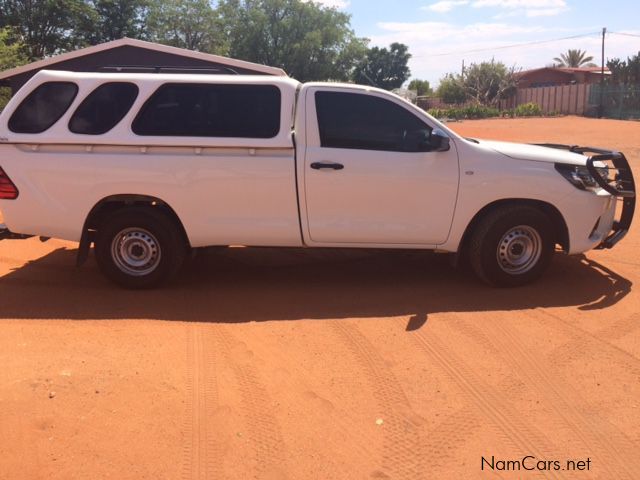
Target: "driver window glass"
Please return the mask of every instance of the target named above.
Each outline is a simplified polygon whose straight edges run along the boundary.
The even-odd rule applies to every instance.
[[[410,112],[398,105],[382,98],[369,95],[323,91],[314,93],[319,127],[321,147],[334,148],[408,152],[428,151],[431,128]]]

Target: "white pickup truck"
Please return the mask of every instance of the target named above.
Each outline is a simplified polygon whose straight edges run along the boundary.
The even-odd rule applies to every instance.
[[[568,255],[615,245],[629,229],[635,205],[635,184],[627,161],[622,153],[586,147],[555,145],[527,145],[464,139],[419,108],[386,91],[358,85],[330,83],[300,83],[287,77],[180,74],[86,73],[40,71],[14,96],[0,116],[0,206],[6,225],[0,229],[0,238],[34,235],[79,241],[78,265],[86,259],[92,243],[100,269],[112,280],[130,289],[157,286],[178,270],[190,248],[233,245],[292,247],[400,248],[464,253],[480,278],[496,286],[519,286],[538,278],[548,265],[558,244]]]

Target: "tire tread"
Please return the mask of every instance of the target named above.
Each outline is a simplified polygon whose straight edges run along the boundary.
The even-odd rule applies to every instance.
[[[183,264],[186,256],[187,250],[179,230],[172,219],[156,208],[150,207],[135,206],[121,209],[114,212],[103,220],[98,229],[95,248],[96,258],[99,268],[107,278],[123,287],[131,289],[148,289],[158,287],[165,283],[177,273]],[[118,269],[114,264],[111,258],[110,247],[113,235],[125,226],[139,226],[158,230],[155,234],[164,238],[161,263],[156,270],[144,277],[134,277],[126,274]]]
[[[538,219],[542,225],[551,225],[547,215],[533,206],[513,204],[500,206],[487,213],[481,220],[474,230],[470,238],[468,246],[468,257],[475,274],[484,282],[490,285],[503,287],[518,286],[534,280],[541,274],[549,263],[550,257],[548,250],[552,250],[554,243],[550,247],[543,241],[543,251],[536,272],[528,272],[522,275],[514,275],[507,281],[494,278],[488,273],[484,265],[486,248],[485,241],[497,223],[511,217],[530,217]]]

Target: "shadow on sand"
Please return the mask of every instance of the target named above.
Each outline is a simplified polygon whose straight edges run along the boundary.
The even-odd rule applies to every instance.
[[[406,330],[421,328],[429,313],[528,309],[539,307],[575,306],[585,310],[601,309],[616,303],[630,292],[632,283],[609,269],[583,256],[573,257],[557,255],[548,273],[536,284],[515,289],[494,289],[480,283],[471,272],[449,268],[446,256],[420,251],[403,251],[241,248],[230,248],[205,252],[189,262],[178,277],[167,287],[151,291],[129,291],[113,286],[101,276],[93,259],[81,270],[74,267],[76,250],[60,249],[16,269],[0,278],[0,318],[120,319],[124,318],[219,322],[401,316],[412,315]]]

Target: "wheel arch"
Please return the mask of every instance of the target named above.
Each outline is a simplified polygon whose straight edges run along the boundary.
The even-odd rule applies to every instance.
[[[168,203],[158,197],[141,194],[114,194],[106,197],[100,200],[92,207],[87,216],[83,225],[76,264],[80,266],[85,262],[88,257],[89,249],[95,238],[95,234],[102,220],[107,216],[114,212],[125,208],[145,206],[151,208],[158,209],[171,220],[175,223],[186,245],[190,247],[189,239],[183,224],[176,212]]]
[[[553,205],[547,202],[539,200],[522,198],[508,198],[494,201],[486,205],[476,213],[467,226],[461,239],[458,251],[464,253],[472,233],[486,215],[496,208],[509,205],[529,206],[538,209],[547,215],[551,220],[553,224],[555,235],[555,242],[561,246],[565,252],[569,252],[569,234],[566,222],[560,211]]]

